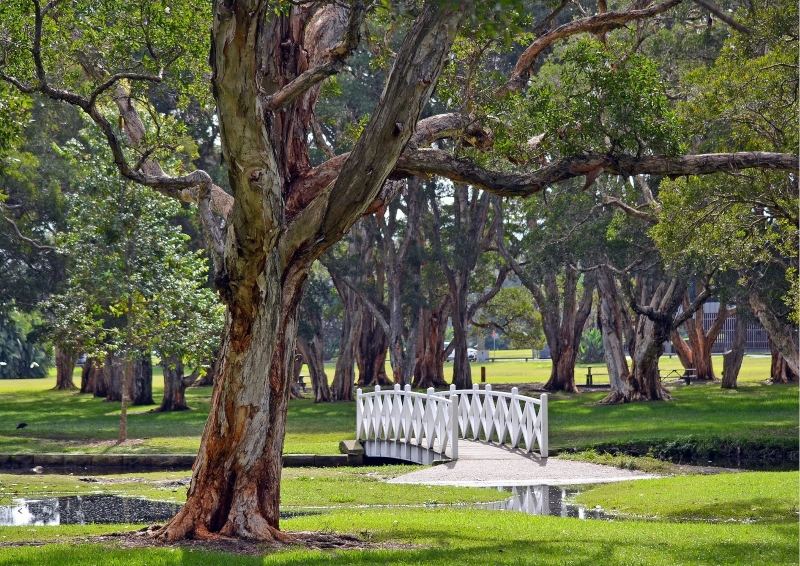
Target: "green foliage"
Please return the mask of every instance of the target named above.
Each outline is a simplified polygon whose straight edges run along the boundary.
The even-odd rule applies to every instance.
[[[605,361],[604,354],[604,350],[601,331],[596,328],[590,328],[582,334],[579,346],[578,361],[581,363],[597,363]]]
[[[41,324],[35,322],[29,330],[21,329],[20,313],[0,311],[0,379],[17,378],[41,378],[47,376],[47,371],[51,364],[49,352],[42,345],[43,329]]]
[[[510,342],[512,348],[540,349],[544,344],[541,315],[535,307],[532,295],[526,288],[520,286],[502,288],[489,303],[482,308],[477,320],[479,324],[498,329]]]
[[[681,138],[656,63],[639,53],[624,57],[598,41],[582,38],[557,51],[557,56],[547,61],[533,79],[527,91],[500,101],[495,111],[500,119],[496,134],[496,150],[514,163],[532,163],[557,155],[572,155],[588,152],[646,154],[650,153],[673,154],[679,151]]]

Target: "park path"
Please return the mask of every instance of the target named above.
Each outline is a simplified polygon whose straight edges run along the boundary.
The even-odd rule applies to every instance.
[[[568,485],[609,482],[653,478],[658,476],[637,471],[583,462],[566,460],[555,457],[541,459],[534,455],[483,442],[460,439],[458,448],[459,454],[458,460],[442,463],[393,478],[388,483],[469,486],[493,486],[550,485]]]

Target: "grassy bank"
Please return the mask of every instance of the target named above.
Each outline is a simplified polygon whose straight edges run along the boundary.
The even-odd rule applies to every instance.
[[[674,400],[669,402],[602,406],[596,404],[604,393],[586,393],[572,396],[552,395],[550,409],[550,445],[555,450],[631,444],[669,443],[681,438],[750,440],[756,442],[777,441],[796,446],[798,426],[798,396],[796,387],[753,384],[742,385],[737,391],[721,390],[717,384],[699,384],[673,389]],[[188,391],[188,401],[194,410],[174,413],[150,413],[151,406],[131,408],[128,427],[131,441],[117,446],[118,405],[76,393],[50,391],[42,380],[34,380],[39,389],[32,388],[31,380],[2,380],[0,386],[0,452],[191,453],[197,450],[209,404],[210,388],[193,388]],[[294,400],[290,403],[285,453],[337,453],[339,440],[353,437],[355,410],[354,403],[335,403],[315,404],[309,400]],[[15,428],[21,421],[29,425],[20,431]]]

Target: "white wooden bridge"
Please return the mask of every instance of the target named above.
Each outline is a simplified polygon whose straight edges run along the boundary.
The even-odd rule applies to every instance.
[[[382,389],[378,385],[373,392],[357,391],[356,439],[363,443],[366,456],[391,458],[426,464],[438,461],[453,461],[459,459],[459,443],[467,442],[462,458],[481,459],[482,447],[502,447],[546,460],[548,456],[548,395],[543,393],[539,398],[519,395],[515,387],[510,393],[493,391],[488,383],[483,390],[477,384],[471,389],[457,389],[452,384],[449,390],[437,392],[431,387],[424,393],[413,392],[407,384],[403,390],[396,384],[393,389]]]

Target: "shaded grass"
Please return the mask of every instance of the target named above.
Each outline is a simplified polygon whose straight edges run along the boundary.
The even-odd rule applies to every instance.
[[[284,470],[281,485],[282,508],[323,506],[328,507],[366,505],[411,505],[468,503],[500,500],[503,496],[495,489],[416,485],[388,484],[381,481],[418,469],[418,467],[398,465],[350,468],[288,468]],[[75,476],[55,475],[28,475],[0,474],[0,503],[6,503],[13,497],[37,498],[94,494],[110,494],[176,502],[185,502],[187,487],[175,485],[174,480],[189,479],[189,472],[151,472],[95,476],[98,482],[86,482]]]
[[[0,564],[105,564],[109,565],[196,564],[278,564],[297,565],[332,564],[615,564],[638,565],[711,564],[796,564],[798,534],[796,525],[684,524],[663,523],[583,521],[550,517],[535,517],[514,513],[468,510],[371,510],[367,511],[342,511],[324,515],[301,517],[282,522],[286,530],[308,530],[353,533],[372,542],[407,543],[413,547],[330,552],[293,547],[259,556],[238,556],[178,548],[121,548],[112,544],[61,543],[35,547],[3,548]],[[59,529],[39,527],[25,532],[27,540],[51,540],[59,534]],[[21,539],[15,534],[6,534],[7,538]]]
[[[678,476],[655,480],[644,480],[598,486],[577,495],[576,501],[588,507],[601,506],[605,510],[629,517],[650,517],[673,521],[709,520],[726,521],[784,522],[798,524],[798,492],[800,488],[800,474],[796,472],[754,472],[750,473],[720,474],[709,476]]]

